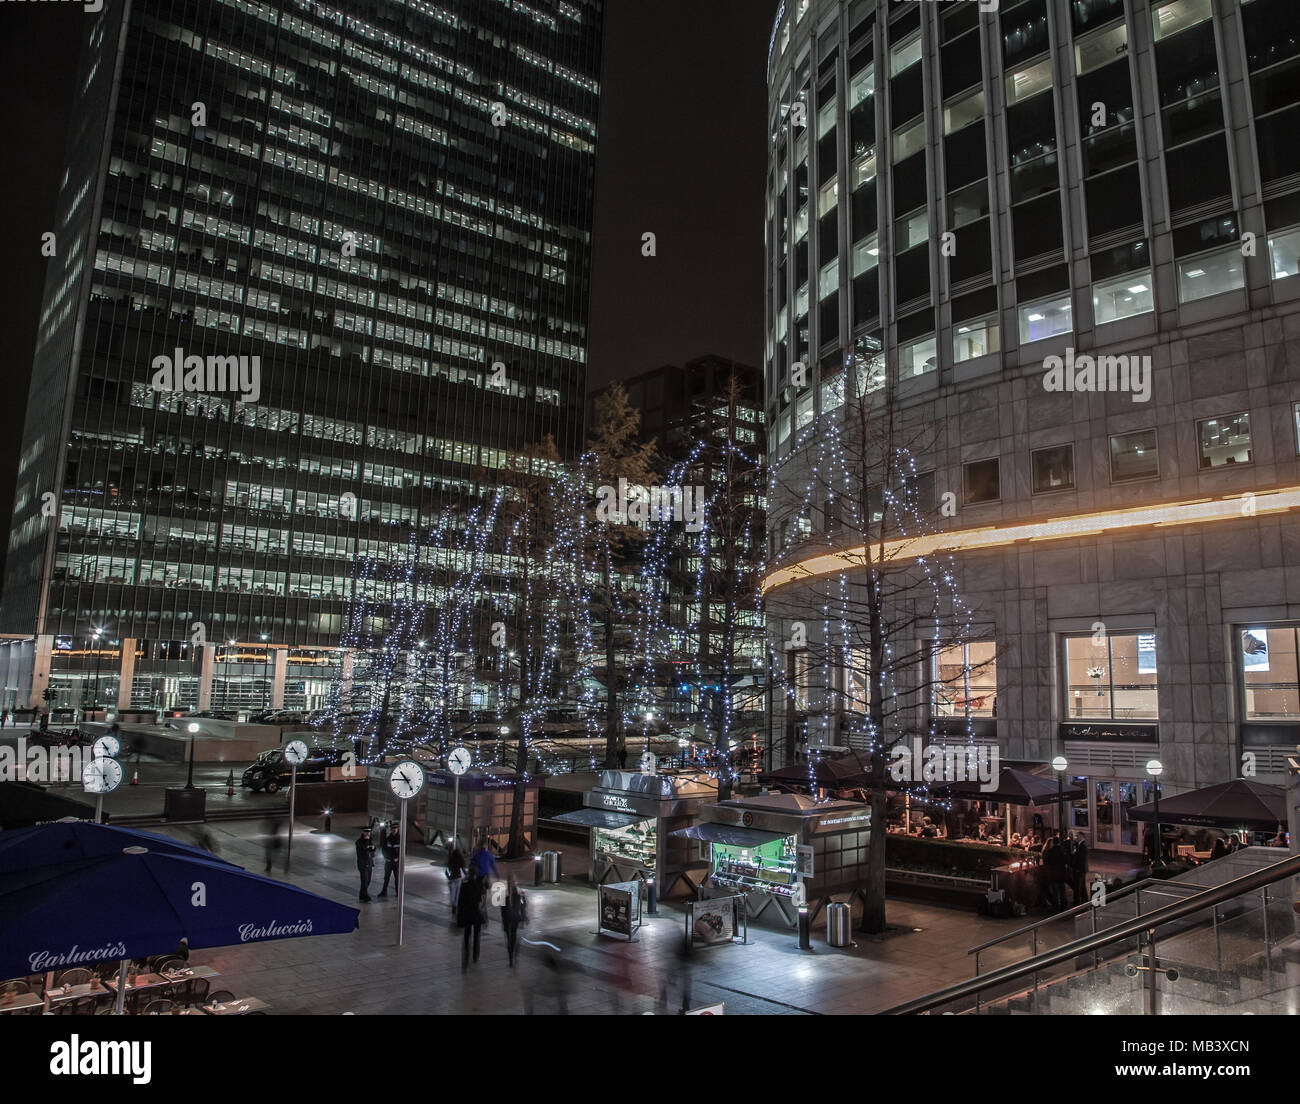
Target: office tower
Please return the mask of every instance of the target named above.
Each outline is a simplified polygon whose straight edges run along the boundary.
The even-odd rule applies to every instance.
[[[8,703],[38,702],[48,683],[56,705],[113,708],[319,706],[343,663],[338,647],[357,562],[401,557],[410,531],[474,497],[523,448],[551,434],[564,456],[581,447],[602,4],[596,0],[384,0],[356,3],[145,0],[86,17],[83,65],[40,327],[3,598]]]
[[[1168,792],[1246,774],[1277,782],[1300,723],[1294,592],[1300,573],[1300,354],[1300,149],[1293,137],[1300,114],[1300,10],[1288,0],[1006,0],[1002,4],[801,0],[784,4],[772,33],[767,194],[767,385],[770,471],[768,617],[775,645],[800,618],[814,631],[815,554],[841,547],[834,516],[783,489],[803,484],[818,443],[860,396],[930,429],[933,438],[915,473],[933,527],[947,536],[976,635],[957,648],[932,640],[925,662],[951,689],[916,706],[905,730],[997,742],[1003,758],[1047,763],[1062,754],[1088,795],[1069,810],[1070,824],[1098,846],[1136,848],[1139,832],[1124,810],[1152,795],[1148,761],[1161,760]],[[842,745],[824,675],[788,657],[808,684],[789,696],[775,726],[790,755],[809,730]]]

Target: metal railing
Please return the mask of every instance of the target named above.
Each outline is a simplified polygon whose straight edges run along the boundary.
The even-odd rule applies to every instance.
[[[989,988],[1026,977],[1074,958],[1097,952],[1134,936],[1147,935],[1145,946],[1148,964],[1147,1014],[1158,1014],[1156,975],[1156,929],[1220,904],[1300,874],[1300,856],[1293,856],[1217,886],[1202,890],[1185,900],[1161,907],[1054,949],[883,1011],[884,1015],[917,1014],[972,996],[977,997]]]

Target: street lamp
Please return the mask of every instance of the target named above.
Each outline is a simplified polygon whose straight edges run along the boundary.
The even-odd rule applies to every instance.
[[[1154,816],[1153,865],[1161,861],[1163,852],[1159,811],[1159,796],[1160,790],[1159,777],[1163,772],[1163,765],[1159,760],[1152,758],[1146,765],[1146,770],[1153,780],[1153,810]]]
[[[191,740],[186,790],[191,791],[195,789],[193,782],[194,751],[199,727],[197,722],[190,722],[187,727]]]
[[[269,707],[269,703],[266,696],[268,691],[270,654],[270,649],[266,648],[264,655],[264,673],[262,703],[262,708],[265,709]],[[262,642],[267,642],[269,638],[268,634],[264,633],[260,637]]]
[[[100,674],[100,667],[102,655],[100,648],[102,629],[94,629],[93,636],[95,643],[95,659],[96,657],[95,672],[94,697],[92,703],[92,711],[98,707]]]
[[[1052,769],[1057,773],[1058,791],[1058,836],[1063,837],[1065,832],[1064,805],[1064,798],[1063,794],[1065,773],[1068,768],[1068,762],[1064,756],[1057,756],[1051,763]]]

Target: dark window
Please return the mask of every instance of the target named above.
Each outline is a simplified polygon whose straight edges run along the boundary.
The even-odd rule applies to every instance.
[[[823,344],[830,341],[838,340],[839,330],[838,301],[840,295],[836,291],[823,300],[822,299],[819,311],[820,339]]]
[[[1073,444],[1035,450],[1031,454],[1032,478],[1032,488],[1034,494],[1073,489],[1075,485]]]
[[[1144,240],[1093,254],[1091,258],[1091,279],[1096,282],[1129,272],[1150,267],[1150,253]]]
[[[852,109],[850,116],[850,129],[854,157],[858,156],[868,151],[874,145],[876,137],[875,112],[875,96],[869,96]]]
[[[1156,429],[1150,429],[1110,437],[1111,481],[1116,483],[1139,479],[1153,478],[1159,475],[1159,466]]]
[[[985,274],[991,275],[992,266],[991,245],[988,220],[982,220],[956,231],[956,254],[949,259],[950,281],[955,284]]]
[[[952,321],[957,322],[993,313],[998,310],[998,293],[995,285],[952,299]]]
[[[999,460],[994,458],[965,464],[963,468],[964,482],[964,500],[966,504],[975,504],[1000,500],[1000,491]]]
[[[1300,60],[1293,59],[1287,63],[1279,65],[1251,79],[1253,108],[1257,116],[1294,104],[1300,99]]]
[[[879,297],[879,266],[853,279],[854,311],[854,323],[856,327],[879,317],[880,312]]]
[[[1165,109],[1163,115],[1165,142],[1167,146],[1174,146],[1222,130],[1224,123],[1220,94],[1217,88]]]
[[[1123,0],[1072,0],[1071,7],[1074,30],[1080,32],[1099,26],[1124,14]]]
[[[1048,28],[1045,0],[1030,0],[1001,13],[1004,67],[1010,69],[1020,60],[1032,57],[1047,50],[1049,45]]]
[[[1176,228],[1172,233],[1175,257],[1181,257],[1191,255],[1219,246],[1235,243],[1238,239],[1238,226],[1235,214],[1217,216],[1187,226]]]
[[[929,295],[930,289],[929,247],[927,243],[901,253],[895,258],[895,293],[897,303],[901,304]]]
[[[1035,160],[1055,150],[1057,146],[1053,97],[1049,94],[1043,94],[1008,109],[1006,113],[1007,119],[1010,161],[1012,165]]]
[[[1139,167],[1135,164],[1089,180],[1085,183],[1089,237],[1097,237],[1114,232],[1126,226],[1143,224],[1143,211]]]
[[[943,95],[945,99],[981,82],[982,71],[979,39],[977,35],[954,42],[950,42],[941,49],[941,68]]]
[[[956,5],[943,15],[942,28],[942,39],[946,44],[966,32],[978,26],[980,11],[978,3],[973,2]],[[967,43],[968,47],[974,52],[978,52],[978,46],[974,43]]]
[[[1063,234],[1059,194],[1054,192],[1013,208],[1013,235],[1016,261],[1055,252],[1059,253],[1063,247]]]
[[[1220,133],[1190,145],[1166,151],[1165,160],[1171,208],[1175,211],[1190,208],[1231,196],[1231,186],[1225,137]]]
[[[1241,8],[1245,31],[1248,63],[1252,72],[1300,54],[1300,6],[1292,0],[1255,0]]]
[[[964,128],[943,140],[947,186],[950,191],[977,180],[982,180],[988,176],[986,149],[985,125],[983,121]]]
[[[909,33],[920,28],[920,5],[918,4],[891,21],[889,29],[891,43],[897,43]]]
[[[1161,106],[1168,106],[1205,93],[1218,88],[1219,84],[1214,28],[1212,19],[1157,43],[1156,48],[1159,93]]]
[[[836,139],[837,127],[831,127],[823,137],[817,143],[817,160],[819,176],[819,180],[823,185],[838,174],[838,151]]]
[[[1103,130],[1084,140],[1082,145],[1085,175],[1096,175],[1133,162],[1137,157],[1136,134],[1132,123]]]
[[[990,211],[988,179],[984,179],[949,195],[947,229],[955,230],[988,216]]]
[[[823,265],[827,263],[838,254],[838,208],[818,221],[819,263]]]
[[[1069,266],[1065,265],[1057,265],[1021,277],[1016,280],[1016,294],[1019,302],[1026,303],[1068,290],[1070,286]]]
[[[1057,153],[1053,153],[1045,157],[1012,168],[1011,185],[1013,203],[1017,203],[1038,197],[1049,191],[1055,191],[1060,185]]]
[[[1300,107],[1257,120],[1256,129],[1261,175],[1264,182],[1271,182],[1300,172],[1300,142],[1296,137],[1300,130]]]
[[[919,152],[894,165],[894,193],[896,214],[902,209],[910,209],[916,206],[918,202],[924,200],[927,194],[926,156],[924,152]]]
[[[934,309],[928,309],[897,319],[897,343],[902,344],[932,332],[935,328],[934,319]]]
[[[1133,121],[1134,116],[1129,65],[1126,57],[1078,78],[1078,102],[1082,133],[1086,136]],[[1093,124],[1094,108],[1098,103],[1105,107],[1105,118],[1100,126]]]
[[[922,113],[924,102],[923,65],[914,65],[890,81],[890,105],[892,124],[895,129],[903,123]]]
[[[874,179],[871,183],[864,185],[853,192],[850,200],[853,232],[854,240],[859,240],[877,229],[878,223],[876,184]]]

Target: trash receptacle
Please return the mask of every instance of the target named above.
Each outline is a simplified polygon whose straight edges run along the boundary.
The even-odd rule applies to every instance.
[[[558,859],[557,852],[553,851],[547,851],[542,854],[543,873],[542,877],[544,883],[551,884],[558,882]]]
[[[849,906],[843,903],[830,903],[826,907],[827,941],[830,946],[837,947],[844,947],[850,943],[851,921],[851,914]]]
[[[554,880],[558,883],[562,878],[562,862],[563,852],[560,850],[555,850],[553,853],[555,857],[555,867],[554,865],[555,876]]]

